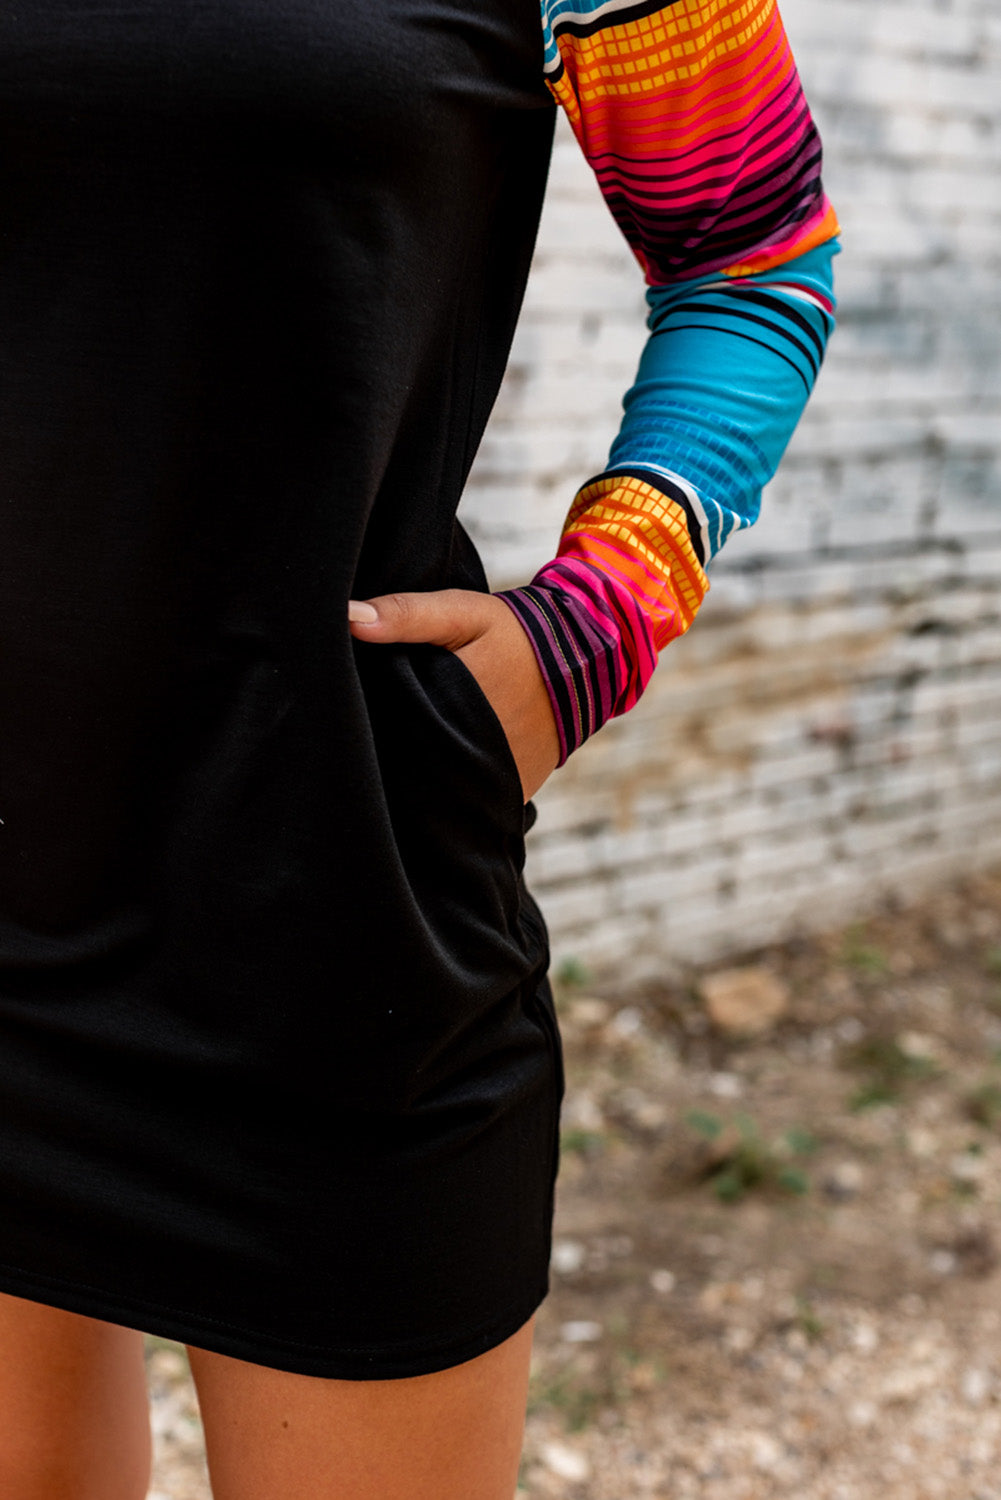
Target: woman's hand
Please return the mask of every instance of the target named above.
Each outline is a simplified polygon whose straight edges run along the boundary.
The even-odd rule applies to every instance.
[[[350,631],[357,639],[373,643],[407,642],[436,644],[455,652],[472,672],[502,724],[519,771],[525,801],[532,797],[558,764],[559,743],[550,699],[530,641],[513,612],[499,598],[478,592],[454,589],[434,592],[395,594],[349,604]]]

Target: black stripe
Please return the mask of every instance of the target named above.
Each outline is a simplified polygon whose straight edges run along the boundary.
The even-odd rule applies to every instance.
[[[729,295],[738,296],[745,301],[749,301],[758,305],[772,307],[798,326],[812,342],[817,350],[818,364],[823,360],[825,349],[825,341],[812,325],[807,314],[796,307],[790,307],[780,291],[776,290],[769,292],[764,288],[760,289],[745,284],[735,283],[728,290]],[[816,307],[815,312],[826,319],[830,316],[825,310]]]
[[[576,747],[591,734],[591,714],[586,698],[581,694],[579,684],[580,666],[572,646],[574,640],[568,633],[565,620],[546,590],[530,584],[525,592],[529,593],[557,640],[564,648],[565,656],[550,653],[566,699],[566,710],[564,714],[564,727],[568,745]]]
[[[803,180],[820,182],[820,152],[809,154],[804,151],[796,156],[780,181],[776,183],[774,171],[765,165],[760,171],[737,178],[725,173],[713,178],[702,178],[696,186],[702,198],[684,204],[684,216],[693,219],[701,216],[701,211],[714,210],[721,200],[713,189],[734,187],[723,200],[728,206],[742,203],[753,195],[758,203],[768,203],[778,196],[784,199],[790,197],[789,188],[794,187],[801,193]],[[657,203],[679,201],[676,194],[663,192],[663,184],[676,178],[683,184],[694,186],[691,173],[649,175],[618,171],[608,174],[607,186],[602,188],[609,197],[618,189],[621,197],[628,182],[628,201],[641,204],[650,200]],[[775,190],[765,193],[759,191],[763,185]],[[601,184],[603,174],[594,168]],[[817,173],[810,173],[815,161],[817,165]],[[739,160],[739,153],[731,159]],[[657,213],[664,212],[658,205]]]
[[[780,113],[773,113],[769,116],[761,115],[761,124],[748,135],[746,122],[737,126],[734,130],[721,133],[713,137],[714,142],[721,144],[733,140],[742,142],[745,148],[756,144],[766,135],[775,133],[776,121],[783,121],[792,113],[808,115],[808,123],[804,129],[803,141],[817,136],[816,126],[809,114],[801,88],[790,82],[785,89],[796,87],[794,98]],[[666,157],[648,159],[651,164],[683,162],[690,156],[696,156],[705,146],[704,140],[683,151],[672,152]],[[623,156],[619,153],[605,152],[593,158],[593,162],[609,160],[635,162],[636,158]],[[732,154],[738,160],[744,152],[740,148]],[[676,175],[686,176],[691,174],[686,170]]]
[[[589,670],[593,699],[597,705],[601,699],[601,688],[598,673],[598,666],[592,634],[599,626],[593,619],[587,618],[586,627],[577,618],[573,597],[560,590],[562,596],[558,601],[568,626],[572,624]],[[609,618],[609,599],[584,577],[580,570],[582,566],[591,574],[601,576],[600,570],[596,565],[589,563],[571,565],[558,558],[544,571],[547,576],[545,587],[549,588],[548,575],[554,571],[557,579],[565,566],[569,570],[575,587],[588,596],[594,604],[599,617]],[[599,654],[607,661],[613,702],[618,704],[621,692],[616,665],[615,639],[602,643]],[[616,638],[623,636],[622,628],[615,630]],[[624,655],[625,643],[621,642]]]
[[[667,327],[662,330],[663,335],[681,331],[715,331],[729,334],[766,349],[780,359],[789,364],[804,385],[808,395],[813,387],[796,363],[774,347],[735,329],[706,324],[685,325],[681,324],[676,327]]]
[[[815,379],[819,371],[819,361],[804,344],[789,331],[764,318],[743,308],[719,304],[708,300],[675,303],[657,333],[671,333],[671,319],[674,313],[686,312],[704,315],[721,314],[728,318],[739,318],[769,330],[789,342],[791,346],[801,353]],[[718,325],[707,325],[715,330]]]
[[[611,15],[607,15],[589,20],[573,19],[562,20],[553,24],[553,33],[555,37],[566,34],[581,37],[587,37],[601,30],[631,22],[659,12],[675,8],[683,0],[672,0],[666,5],[660,0],[640,0],[640,2]]]
[[[504,596],[514,607],[519,619],[534,643],[542,660],[544,674],[555,698],[567,747],[573,747],[577,741],[578,730],[573,711],[572,697],[567,683],[564,665],[554,652],[547,635],[541,628],[532,611],[523,605],[519,596],[528,593],[535,599],[538,591],[529,587],[506,591]]]
[[[812,160],[798,162],[796,175],[773,186],[773,179],[766,173],[742,183],[722,201],[709,196],[677,207],[665,206],[655,191],[626,192],[609,184],[605,197],[618,223],[633,223],[652,240],[668,242],[678,234],[668,226],[686,227],[708,218],[712,220],[712,236],[701,235],[700,242],[716,245],[721,227],[753,214],[754,219],[750,229],[756,237],[748,241],[749,226],[743,222],[735,231],[745,244],[757,245],[766,234],[774,234],[789,224],[799,222],[820,197],[820,157],[818,152]],[[642,206],[648,200],[656,205],[651,215],[642,213]],[[767,182],[770,191],[762,193],[758,190]],[[773,212],[777,206],[783,213]]]
[[[709,274],[705,266],[708,259],[721,268],[738,265],[777,237],[791,235],[813,210],[813,202],[805,198],[782,216],[760,216],[750,226],[745,222],[724,233],[720,229],[726,220],[737,215],[720,214],[705,233],[693,233],[693,221],[680,213],[662,215],[658,220],[634,214],[626,199],[615,201],[609,196],[609,207],[627,242],[634,247],[639,247],[658,272],[679,274],[690,269],[694,276]],[[740,216],[746,219],[746,211]]]
[[[582,488],[605,478],[621,476],[636,478],[681,507],[685,515],[691,544],[700,565],[705,566],[705,551],[701,536],[701,524],[690,501],[681,488],[662,475],[646,470],[640,466],[623,465],[604,472]]]
[[[613,606],[616,634],[621,652],[629,670],[626,683],[620,682],[614,646],[610,646],[607,652],[613,704],[615,708],[620,708],[630,679],[638,674],[639,664],[635,651],[635,643],[631,622],[625,618],[613,591]],[[598,610],[607,618],[610,609],[608,597],[582,577],[579,567],[573,569],[574,584],[592,600]],[[593,563],[584,564],[591,573],[600,575],[600,569]]]

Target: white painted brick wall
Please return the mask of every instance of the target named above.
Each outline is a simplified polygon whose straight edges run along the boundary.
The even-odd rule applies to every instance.
[[[905,896],[1001,856],[1001,0],[786,0],[782,10],[825,147],[827,186],[843,221],[845,252],[837,262],[840,323],[817,392],[752,530],[731,540],[712,572],[713,589],[690,635],[669,649],[642,704],[591,741],[542,791],[529,871],[551,927],[554,952],[635,979],[860,915],[889,894]],[[497,587],[524,581],[550,555],[575,487],[603,467],[645,335],[642,280],[567,129],[559,133],[544,221],[511,368],[462,507]]]

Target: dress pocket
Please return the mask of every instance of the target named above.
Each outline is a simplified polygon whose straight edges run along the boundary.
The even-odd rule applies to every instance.
[[[437,683],[432,689],[453,730],[460,735],[472,760],[483,764],[496,781],[506,823],[511,820],[522,834],[525,829],[525,806],[519,770],[503,725],[475,675],[458,654],[444,647],[431,646],[425,649],[435,654]]]
[[[479,942],[485,951],[513,941],[520,952],[517,981],[524,977],[519,915],[527,817],[517,766],[500,722],[472,673],[454,653],[434,644],[398,644],[360,648],[359,661],[386,809],[396,853],[420,907],[434,929],[454,928],[454,943]]]

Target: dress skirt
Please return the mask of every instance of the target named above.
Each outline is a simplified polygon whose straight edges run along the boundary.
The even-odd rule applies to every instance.
[[[292,0],[27,0],[0,15],[0,1050],[0,1289],[280,1369],[353,1379],[411,1376],[461,1363],[512,1335],[545,1296],[562,1077],[543,922],[522,881],[527,813],[504,731],[467,667],[443,647],[358,645],[347,632],[347,600],[393,590],[488,586],[454,512],[507,360],[538,220],[552,131],[534,0]]]

